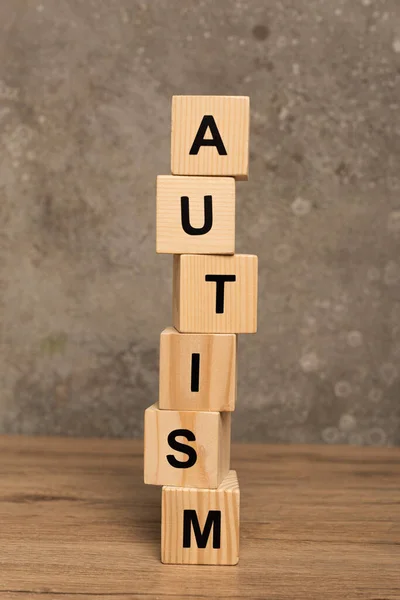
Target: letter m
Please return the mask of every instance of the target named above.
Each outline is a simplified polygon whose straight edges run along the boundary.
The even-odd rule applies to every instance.
[[[221,510],[209,510],[203,531],[201,531],[196,511],[194,510],[184,510],[183,517],[183,548],[191,548],[191,526],[193,526],[196,542],[198,548],[206,548],[207,543],[211,532],[211,528],[213,527],[213,548],[218,550],[221,546]]]

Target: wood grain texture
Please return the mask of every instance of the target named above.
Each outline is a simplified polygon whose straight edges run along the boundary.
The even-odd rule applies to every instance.
[[[166,486],[162,487],[162,510],[161,559],[163,563],[174,564],[237,565],[239,558],[239,538],[240,492],[236,471],[231,470],[217,489],[213,490],[182,488]],[[204,534],[206,522],[210,511],[218,511],[220,515],[220,535],[217,541],[219,547],[214,548],[214,523],[210,530],[206,545],[203,549],[197,545],[194,527],[190,527],[190,547],[184,547],[183,543],[184,533],[184,512],[187,510],[195,511],[200,531]]]
[[[216,333],[254,333],[257,329],[257,295],[258,283],[257,278],[258,260],[256,255],[236,254],[234,256],[198,255],[186,255],[174,256],[173,263],[173,323],[176,329],[181,332]],[[226,282],[224,288],[224,312],[218,315],[216,311],[216,302],[217,284],[212,281],[206,281],[206,275],[235,275],[236,281],[232,282]]]
[[[198,411],[182,411],[160,410],[157,403],[145,410],[144,473],[144,480],[146,484],[202,488],[217,488],[229,471],[230,465],[230,454],[231,414],[227,412],[223,413]],[[173,455],[179,462],[187,462],[188,454],[172,449],[168,443],[168,437],[171,432],[180,429],[188,430],[194,434],[196,441],[189,441],[182,436],[177,437],[178,441],[195,449],[197,456],[196,462],[188,468],[176,468],[167,461],[167,455]]]
[[[399,566],[400,562],[400,449],[323,446],[304,446],[232,445],[232,464],[238,473],[241,490],[241,544],[239,564],[235,567],[164,565],[160,563],[160,488],[143,485],[143,442],[127,440],[35,438],[17,437],[0,437],[0,513],[1,533],[0,556],[0,599],[64,600],[71,597],[87,600],[101,597],[113,600],[251,599],[256,600],[370,600],[375,599],[400,600]]]
[[[237,336],[233,334],[187,334],[179,333],[174,327],[169,327],[160,334],[160,346],[159,408],[170,410],[223,411],[235,411],[236,385]],[[196,391],[192,391],[192,353],[199,355],[198,386],[193,386]]]
[[[249,98],[242,96],[174,96],[172,100],[171,162],[171,172],[175,175],[232,176],[238,179],[247,180],[248,176],[249,148],[249,132],[250,110]],[[214,119],[226,150],[227,155],[220,155],[215,146],[201,147],[197,155],[190,155],[190,150],[203,119],[204,115],[211,115]]]
[[[163,175],[157,177],[156,234],[156,253],[183,254],[233,254],[235,250],[235,179],[227,177],[184,177]],[[181,196],[189,198],[189,224],[194,228],[202,228],[206,224],[204,196],[211,196],[212,216],[212,226],[206,233],[194,235],[186,232],[182,225]]]

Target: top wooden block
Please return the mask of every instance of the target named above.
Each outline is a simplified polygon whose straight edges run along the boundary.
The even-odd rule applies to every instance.
[[[249,130],[249,97],[241,96],[173,96],[172,103],[171,167],[172,175],[229,176],[244,180],[248,180]]]

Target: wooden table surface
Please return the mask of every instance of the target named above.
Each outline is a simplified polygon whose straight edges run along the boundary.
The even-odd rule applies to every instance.
[[[400,450],[322,446],[298,446],[238,445],[233,447],[232,466],[238,470],[242,498],[241,527],[241,560],[237,567],[173,566],[160,564],[160,488],[144,485],[142,481],[142,443],[131,441],[87,440],[52,438],[0,437],[0,599],[64,600],[69,597],[77,600],[174,599],[304,599],[332,600],[355,599],[387,600],[400,599]]]

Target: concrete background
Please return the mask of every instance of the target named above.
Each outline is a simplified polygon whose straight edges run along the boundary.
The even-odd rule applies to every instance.
[[[252,107],[251,178],[237,187],[237,251],[260,255],[259,334],[241,337],[238,408],[234,418],[234,438],[249,441],[311,442],[387,445],[400,443],[400,118],[400,6],[398,0],[167,1],[89,0],[0,1],[0,133],[1,137],[0,202],[0,375],[0,431],[14,433],[120,436],[142,436],[143,410],[157,399],[159,331],[171,323],[171,258],[155,254],[155,175],[169,173],[170,109],[172,94],[250,94]]]

